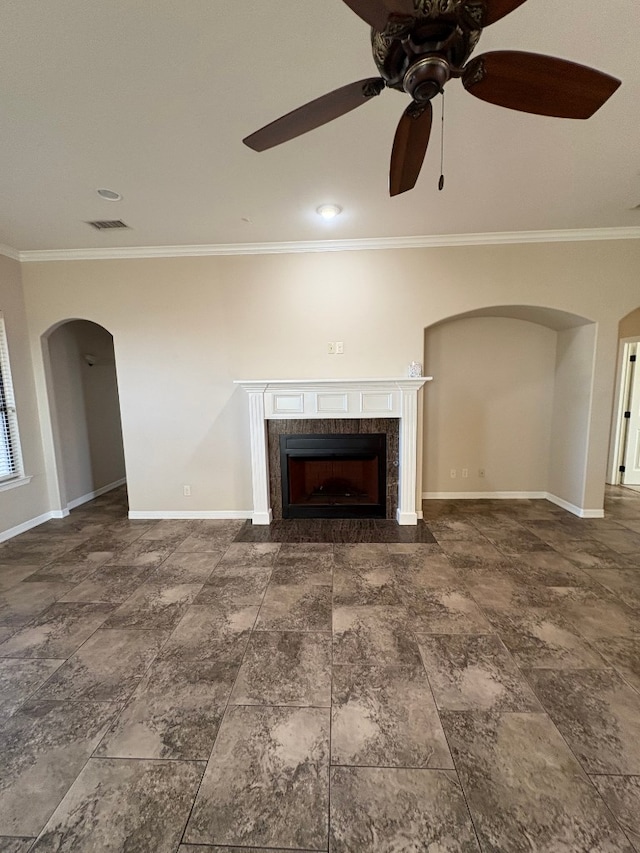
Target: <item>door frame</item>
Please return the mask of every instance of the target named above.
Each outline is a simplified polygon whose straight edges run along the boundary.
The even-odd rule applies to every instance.
[[[620,339],[617,364],[615,394],[613,412],[608,476],[606,482],[611,485],[621,485],[621,473],[619,469],[623,463],[626,447],[625,437],[627,424],[623,414],[628,408],[631,383],[630,357],[633,353],[640,354],[640,337],[635,336]]]

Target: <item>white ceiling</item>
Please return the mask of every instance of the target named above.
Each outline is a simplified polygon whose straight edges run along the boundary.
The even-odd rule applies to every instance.
[[[408,97],[390,90],[353,113],[273,150],[258,154],[242,145],[241,138],[280,115],[340,85],[377,74],[370,53],[368,28],[338,0],[5,0],[0,45],[0,242],[19,250],[275,242],[567,229],[636,227],[640,229],[640,155],[640,63],[637,56],[638,0],[532,0],[483,33],[477,52],[505,48],[548,53],[593,66],[623,79],[623,86],[591,120],[575,122],[521,114],[484,103],[465,92],[458,80],[448,83],[445,158],[446,188],[438,193],[439,135],[437,125],[417,189],[391,200],[388,195],[388,164],[394,131]],[[121,218],[131,226],[130,231],[96,232],[85,220]],[[322,223],[313,211],[323,201],[340,204],[345,212],[333,223]],[[118,190],[125,199],[115,204],[100,199],[95,192],[99,186]]]

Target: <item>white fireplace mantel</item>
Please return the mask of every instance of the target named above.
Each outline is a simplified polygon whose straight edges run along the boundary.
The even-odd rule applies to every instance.
[[[253,497],[253,510],[252,519],[254,524],[270,524],[273,517],[270,504],[266,420],[272,419],[369,418],[400,418],[399,467],[399,486],[397,520],[401,525],[416,525],[418,520],[416,491],[418,450],[418,396],[422,386],[433,377],[405,378],[296,380],[236,380],[234,384],[240,385],[249,394],[249,404]]]

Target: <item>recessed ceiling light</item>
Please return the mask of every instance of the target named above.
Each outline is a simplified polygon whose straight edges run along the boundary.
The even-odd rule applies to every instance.
[[[97,189],[97,194],[102,198],[106,200],[113,201],[119,201],[122,199],[122,195],[115,191],[105,188]]]
[[[336,217],[342,212],[342,208],[340,206],[332,204],[325,204],[317,207],[317,212],[322,218],[326,220],[330,220]]]

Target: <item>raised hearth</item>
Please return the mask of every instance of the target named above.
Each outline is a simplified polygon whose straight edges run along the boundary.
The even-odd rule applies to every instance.
[[[418,396],[422,387],[431,377],[416,378],[341,380],[274,380],[236,381],[249,395],[249,406],[253,495],[253,512],[252,519],[254,524],[270,524],[273,517],[270,489],[269,450],[265,421],[301,420],[398,419],[399,427],[397,522],[404,525],[416,525],[418,520]]]

